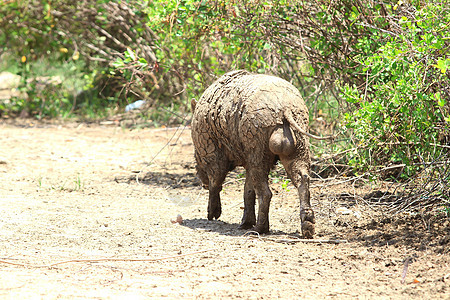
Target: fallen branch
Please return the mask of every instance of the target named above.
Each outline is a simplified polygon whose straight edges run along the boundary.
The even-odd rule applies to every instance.
[[[58,265],[70,263],[87,263],[110,262],[151,262],[165,260],[173,259],[183,257],[197,254],[217,250],[215,249],[207,249],[209,250],[204,250],[183,254],[171,256],[156,258],[109,258],[87,259],[72,259],[58,262],[45,265],[35,265],[24,263],[18,263],[10,262],[6,260],[0,260],[0,263],[13,265],[18,266],[36,268],[51,268]]]
[[[249,237],[263,240],[281,243],[315,243],[320,244],[324,243],[331,244],[335,244],[348,243],[348,241],[346,240],[325,239],[303,239],[294,237],[282,238],[263,237],[259,235],[248,235]]]
[[[6,264],[18,266],[28,266],[26,265],[21,263],[17,263],[11,262],[4,260],[0,260],[1,265],[2,264]]]

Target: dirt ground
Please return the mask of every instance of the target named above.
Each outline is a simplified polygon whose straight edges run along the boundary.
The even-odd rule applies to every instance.
[[[364,201],[364,196],[383,188],[384,184],[360,185],[313,179],[311,193],[316,219],[316,243],[302,241],[296,191],[275,171],[272,175],[271,234],[254,237],[237,228],[242,217],[243,169],[229,174],[222,193],[223,213],[219,221],[207,221],[206,216],[207,196],[195,174],[190,130],[156,129],[127,130],[116,126],[77,124],[54,125],[26,121],[15,123],[0,121],[0,299],[61,299],[184,298],[285,298],[340,298],[450,299],[450,228],[448,216],[434,212],[435,218],[408,212],[387,216],[382,206]],[[182,224],[172,222],[178,215],[182,217]],[[338,239],[341,243],[327,243]]]

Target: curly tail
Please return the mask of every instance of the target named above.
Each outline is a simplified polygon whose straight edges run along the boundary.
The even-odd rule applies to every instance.
[[[298,131],[302,134],[314,139],[321,140],[332,139],[336,138],[333,136],[329,136],[321,137],[311,134],[304,130],[298,125],[293,116],[291,111],[289,110],[285,110],[284,112],[284,116],[289,123]]]

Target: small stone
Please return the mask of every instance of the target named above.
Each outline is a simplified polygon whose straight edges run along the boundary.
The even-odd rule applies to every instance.
[[[177,223],[181,225],[183,222],[183,221],[182,217],[179,213],[176,218],[173,220],[170,221],[174,224],[175,224]]]

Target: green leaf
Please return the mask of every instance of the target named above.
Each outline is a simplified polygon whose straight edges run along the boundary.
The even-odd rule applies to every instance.
[[[145,58],[139,58],[139,60],[138,61],[142,64],[148,64]]]
[[[136,56],[134,52],[131,48],[127,48],[127,49],[125,53],[125,57],[131,59],[133,61],[134,61],[136,60]]]
[[[112,66],[115,68],[119,68],[124,67],[124,62],[121,58],[117,58],[117,60],[116,61],[112,63]]]
[[[445,106],[446,102],[445,99],[441,98],[440,93],[441,92],[436,92],[434,95],[434,96],[437,101],[439,106],[441,107]]]
[[[435,67],[441,70],[441,73],[445,74],[447,70],[450,66],[450,59],[442,60],[443,59],[438,59],[437,64],[433,65]]]

